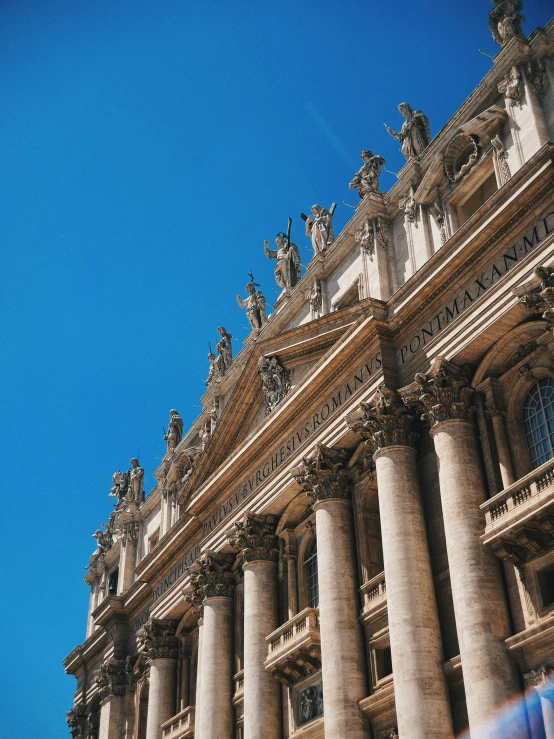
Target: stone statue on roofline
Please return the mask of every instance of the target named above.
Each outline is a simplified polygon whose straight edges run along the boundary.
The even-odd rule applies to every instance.
[[[521,26],[523,19],[519,12],[522,8],[522,4],[521,0],[492,0],[494,6],[489,13],[489,26],[495,41],[499,46],[503,47],[513,38],[524,38]]]
[[[129,490],[131,494],[131,499],[136,502],[142,502],[144,495],[144,470],[140,465],[138,458],[131,458],[130,463],[131,467],[129,471]]]
[[[164,435],[164,439],[167,443],[167,452],[173,452],[182,439],[183,429],[183,422],[177,410],[173,409],[170,412],[170,420],[167,434]]]
[[[254,277],[251,271],[250,275],[251,281],[246,285],[246,289],[248,296],[245,300],[241,299],[240,294],[237,295],[237,300],[239,307],[246,308],[247,317],[253,330],[258,332],[267,321],[266,310],[266,300],[261,292],[255,289],[260,286],[254,282]]]
[[[219,327],[218,332],[221,339],[216,345],[216,350],[218,353],[218,361],[220,372],[225,373],[230,368],[232,361],[232,345],[231,343],[232,335],[228,333],[224,327]]]
[[[358,189],[359,198],[363,199],[368,194],[374,192],[379,192],[379,176],[386,162],[385,159],[378,155],[374,155],[370,150],[365,150],[359,155],[364,163],[354,178],[349,184],[349,189]]]
[[[306,216],[303,212],[300,217],[305,221],[306,227],[306,234],[311,240],[315,255],[325,252],[328,247],[334,242],[333,219],[336,204],[333,204],[329,210],[317,204],[311,207],[312,216]]]
[[[429,144],[431,139],[428,118],[419,110],[414,111],[408,103],[404,102],[398,106],[399,112],[404,116],[405,120],[399,133],[394,131],[386,124],[384,124],[388,133],[401,143],[401,150],[407,160],[420,155]]]
[[[297,245],[290,240],[290,235],[283,232],[279,232],[276,237],[277,250],[273,250],[269,249],[269,240],[264,241],[265,256],[271,259],[276,259],[275,271],[274,271],[276,283],[283,289],[292,288],[296,285],[301,276],[301,263],[299,251]]]

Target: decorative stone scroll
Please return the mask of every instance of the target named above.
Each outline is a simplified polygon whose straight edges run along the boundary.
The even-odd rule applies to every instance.
[[[177,637],[175,636],[176,622],[172,620],[166,620],[150,619],[137,633],[137,637],[140,643],[144,644],[144,650],[147,656],[150,660],[163,659],[177,659],[179,646]]]
[[[345,450],[335,450],[318,443],[311,456],[303,458],[301,465],[290,471],[293,477],[310,499],[312,503],[319,502],[328,499],[350,499],[352,482],[350,472],[346,466],[348,455]]]
[[[444,165],[445,173],[451,183],[456,183],[462,179],[471,169],[479,159],[480,153],[477,136],[471,134],[461,133],[454,137],[447,147],[444,154]]]
[[[235,554],[227,553],[218,553],[207,551],[202,554],[189,571],[191,582],[190,588],[185,594],[185,599],[196,608],[208,598],[215,597],[232,597],[237,575],[231,570],[236,558]]]
[[[126,660],[108,659],[101,664],[99,669],[95,674],[95,681],[99,691],[102,700],[110,696],[124,696],[127,692],[127,681]]]
[[[497,163],[501,184],[503,185],[507,183],[511,177],[511,171],[507,160],[508,158],[508,153],[498,136],[495,136],[490,140],[495,150],[495,158]]]
[[[545,95],[547,91],[547,79],[545,66],[543,60],[533,60],[527,64],[525,70],[527,78],[533,87],[539,99],[542,99]]]
[[[514,65],[498,85],[498,91],[504,94],[507,104],[513,106],[517,104],[520,108],[523,97],[523,87],[521,74],[517,66]]]
[[[278,539],[275,533],[277,518],[272,515],[259,515],[246,511],[241,520],[237,521],[227,534],[228,541],[235,550],[240,552],[243,563],[253,562],[259,560],[276,561],[278,554]]]
[[[316,315],[320,315],[322,308],[322,287],[320,279],[315,279],[310,287],[306,290],[305,295],[306,300],[308,300],[312,309]]]
[[[386,250],[389,241],[390,233],[390,223],[379,217],[375,219],[367,219],[359,230],[355,234],[355,241],[359,244],[366,254],[372,256],[375,252],[378,246]]]
[[[550,267],[536,267],[535,274],[541,281],[540,287],[527,293],[520,298],[520,302],[530,308],[534,309],[536,313],[541,313],[543,318],[546,322],[549,329],[554,331],[554,270]]]
[[[265,410],[268,416],[281,401],[290,391],[290,384],[291,370],[286,370],[277,356],[269,357],[262,355],[258,362],[258,371],[262,384],[265,402]]]
[[[347,424],[351,430],[357,433],[366,440],[374,451],[394,445],[414,446],[417,435],[413,430],[415,415],[402,401],[399,395],[382,384],[377,390],[375,400],[370,403],[362,403],[357,411],[351,414],[346,420]]]
[[[429,374],[416,373],[415,382],[419,389],[418,393],[407,397],[405,402],[423,411],[421,419],[428,424],[431,428],[440,422],[451,419],[457,419],[470,420],[473,412],[472,399],[475,391],[469,386],[470,367],[460,368],[441,358],[436,358],[433,362]]]

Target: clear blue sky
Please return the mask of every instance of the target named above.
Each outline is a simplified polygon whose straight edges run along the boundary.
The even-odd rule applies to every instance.
[[[287,216],[293,216],[293,234],[306,261],[310,258],[299,215],[314,203],[338,202],[336,232],[345,224],[358,197],[347,186],[359,164],[359,151],[367,147],[387,158],[387,168],[398,172],[404,160],[382,122],[399,129],[398,103],[405,100],[428,115],[433,134],[439,131],[491,67],[491,60],[477,52],[497,53],[486,20],[491,3],[485,0],[409,2],[250,1],[195,3],[179,0],[48,0],[4,0],[0,8],[1,269],[2,273],[0,386],[3,429],[1,450],[4,486],[2,534],[4,585],[0,608],[3,662],[0,710],[0,735],[9,739],[57,739],[66,735],[65,714],[72,704],[75,679],[64,676],[61,660],[84,639],[88,592],[82,577],[94,544],[91,534],[107,518],[114,502],[108,498],[112,474],[139,452],[149,487],[163,449],[162,432],[171,407],[178,408],[187,426],[196,416],[208,369],[206,350],[222,324],[235,336],[235,354],[247,334],[246,317],[234,301],[252,269],[270,303],[277,295],[272,263],[263,256],[263,240],[286,228]],[[547,23],[550,13],[548,0],[525,1],[525,32]],[[396,178],[385,172],[381,188],[390,189]]]

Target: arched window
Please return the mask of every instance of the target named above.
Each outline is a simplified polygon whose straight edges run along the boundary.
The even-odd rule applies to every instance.
[[[554,457],[554,380],[550,378],[543,378],[534,384],[525,398],[523,410],[523,420],[526,439],[533,468],[536,468]]]
[[[318,576],[317,559],[317,540],[314,538],[313,542],[306,554],[304,562],[307,569],[309,605],[312,608],[317,608],[319,601]]]

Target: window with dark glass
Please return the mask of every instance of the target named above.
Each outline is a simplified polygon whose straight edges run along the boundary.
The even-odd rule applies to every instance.
[[[317,542],[315,538],[307,553],[305,560],[305,565],[307,569],[308,579],[308,584],[309,606],[317,609],[319,601],[318,576],[317,561]]]
[[[108,589],[109,594],[117,594],[118,580],[119,573],[119,569],[116,570],[109,574]]]
[[[523,412],[523,420],[526,439],[533,468],[536,468],[554,457],[554,380],[550,378],[543,378],[534,384],[525,398]]]

